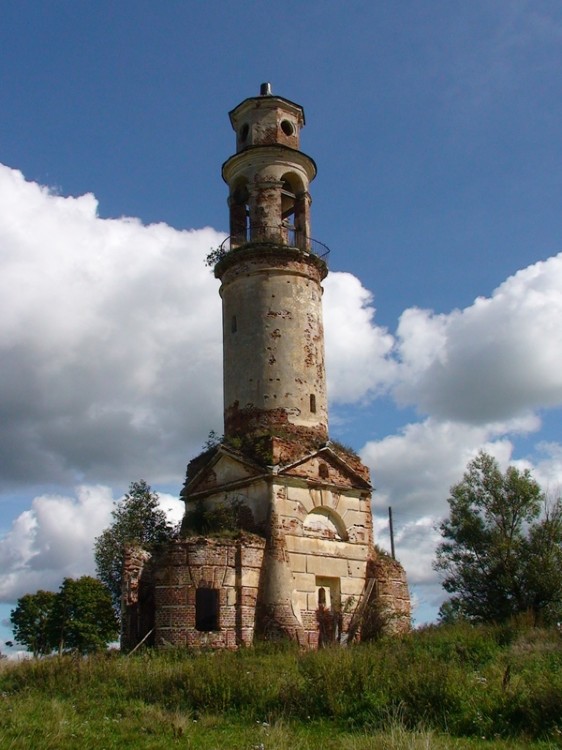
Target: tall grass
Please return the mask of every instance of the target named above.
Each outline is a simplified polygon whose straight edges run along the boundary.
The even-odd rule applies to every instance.
[[[212,717],[220,717],[223,726],[245,726],[249,741],[268,749],[307,746],[310,732],[338,733],[341,748],[457,747],[440,744],[439,736],[506,739],[507,747],[516,747],[515,742],[544,741],[551,747],[562,745],[562,642],[559,632],[504,628],[457,626],[424,629],[399,639],[385,639],[372,644],[302,653],[294,647],[261,647],[233,653],[146,652],[126,658],[115,652],[88,658],[59,657],[4,666],[0,672],[0,737],[8,738],[0,746],[19,748],[18,732],[23,732],[30,748],[88,747],[86,728],[97,727],[95,736],[104,740],[96,748],[128,747],[128,739],[150,737],[157,727],[175,742],[195,732]],[[395,745],[380,745],[390,737],[395,737]],[[268,743],[254,741],[258,738],[268,734]],[[207,745],[184,743],[185,747],[203,747]],[[320,746],[330,747],[325,737]],[[119,736],[121,744],[110,744]],[[23,716],[29,723],[22,729]],[[214,745],[231,748],[239,745]]]

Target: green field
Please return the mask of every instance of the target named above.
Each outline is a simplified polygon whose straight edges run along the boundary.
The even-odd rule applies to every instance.
[[[0,670],[0,749],[44,750],[136,748],[142,750],[172,748],[293,750],[342,748],[346,750],[425,748],[562,748],[562,638],[559,632],[509,627],[451,626],[421,630],[401,639],[384,639],[372,644],[303,653],[291,647],[269,645],[234,653],[146,652],[127,657],[114,652],[87,658],[66,656],[19,663],[2,662]]]

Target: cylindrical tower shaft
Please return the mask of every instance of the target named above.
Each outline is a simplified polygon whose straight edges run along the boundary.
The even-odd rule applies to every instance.
[[[220,291],[223,305],[224,403],[225,434],[226,438],[262,436],[269,434],[300,441],[305,445],[326,442],[328,431],[321,282],[328,272],[325,261],[314,253],[310,237],[310,206],[309,183],[316,174],[315,162],[298,149],[300,128],[304,123],[304,113],[301,107],[287,100],[266,94],[243,101],[230,115],[237,137],[237,153],[223,165],[223,176],[230,189],[229,202],[231,222],[230,249],[216,265],[215,273],[222,283]]]

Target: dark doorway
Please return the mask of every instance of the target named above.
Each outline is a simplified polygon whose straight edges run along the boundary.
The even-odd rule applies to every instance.
[[[197,630],[206,632],[219,630],[219,614],[220,610],[219,593],[218,589],[206,588],[198,588],[196,591],[196,599],[195,626]]]

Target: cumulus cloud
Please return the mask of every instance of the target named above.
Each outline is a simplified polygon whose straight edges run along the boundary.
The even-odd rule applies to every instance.
[[[211,228],[183,231],[161,224],[146,226],[134,218],[99,219],[95,196],[63,197],[25,179],[18,171],[0,165],[0,352],[0,445],[3,487],[28,487],[35,484],[82,485],[76,496],[37,496],[0,542],[0,562],[6,573],[0,584],[2,598],[43,587],[58,587],[63,576],[92,571],[91,542],[108,521],[112,501],[110,489],[94,486],[97,482],[120,484],[145,476],[154,484],[179,483],[187,460],[197,451],[211,427],[219,431],[222,423],[221,328],[218,284],[204,264],[204,257],[225,236]],[[459,479],[468,461],[482,448],[494,454],[504,467],[513,456],[512,436],[539,430],[538,409],[562,404],[562,254],[524,269],[508,279],[488,298],[480,298],[467,308],[440,315],[415,308],[404,310],[395,335],[376,324],[373,296],[351,273],[331,273],[325,281],[324,309],[328,382],[331,403],[358,404],[384,393],[419,410],[426,418],[363,448],[363,458],[373,471],[378,529],[384,537],[386,506],[394,506],[398,548],[413,581],[437,597],[431,566],[435,537],[432,524],[445,513],[448,487]],[[562,449],[558,443],[542,443],[532,468],[544,486],[562,486]],[[175,498],[166,495],[162,500],[178,518],[182,509]]]
[[[13,601],[25,593],[41,589],[58,590],[63,578],[94,573],[93,540],[109,524],[113,501],[111,490],[103,486],[82,486],[77,488],[75,497],[59,495],[42,495],[35,498],[30,509],[23,512],[15,519],[9,532],[0,539],[0,567],[5,572],[0,579],[0,601]]]
[[[204,255],[223,238],[216,230],[179,231],[163,224],[145,226],[135,219],[99,219],[94,196],[62,197],[24,179],[18,171],[0,166],[0,255],[3,271],[0,281],[0,349],[3,365],[0,375],[0,447],[4,460],[3,482],[123,481],[123,477],[150,476],[152,481],[174,480],[211,428],[219,429],[222,421],[220,301],[215,280],[203,263]],[[389,390],[403,403],[413,404],[436,419],[487,424],[562,402],[562,293],[562,259],[562,254],[523,270],[503,283],[489,299],[479,299],[467,309],[440,316],[418,308],[404,311],[395,337],[376,324],[372,294],[350,273],[333,273],[326,279],[324,303],[328,377],[331,402],[353,403]]]
[[[95,196],[63,197],[24,179],[20,172],[0,165],[0,260],[3,270],[0,281],[0,447],[3,457],[2,481],[8,486],[23,483],[123,482],[123,478],[150,477],[153,482],[178,481],[189,457],[197,451],[211,428],[220,431],[222,420],[222,365],[219,285],[203,262],[206,255],[225,236],[212,229],[179,231],[164,224],[145,226],[135,218],[99,219]],[[326,329],[332,399],[349,402],[374,392],[390,379],[394,363],[386,357],[394,339],[373,323],[372,297],[352,275],[334,273],[326,281]]]
[[[3,366],[0,372],[0,440],[4,482],[67,482],[82,478],[96,481],[150,476],[154,481],[181,474],[181,467],[211,428],[221,424],[221,323],[217,285],[202,259],[224,236],[213,230],[179,231],[163,224],[146,226],[133,219],[104,220],[97,217],[97,204],[92,194],[75,198],[58,196],[24,178],[17,171],[0,166],[0,258],[3,270],[0,280],[0,350]]]
[[[522,468],[528,468],[532,470],[535,477],[550,499],[562,497],[562,444],[550,441],[546,441],[540,440],[535,448],[537,456],[533,464],[525,460],[515,461],[514,464],[520,464]]]
[[[504,469],[511,459],[513,445],[508,436],[523,435],[539,429],[541,421],[536,417],[530,416],[503,423],[494,423],[484,426],[469,426],[459,423],[428,418],[422,422],[408,424],[396,434],[388,436],[381,440],[367,442],[361,452],[362,458],[371,469],[375,488],[374,501],[376,510],[395,505],[404,519],[409,520],[424,515],[440,516],[446,512],[449,487],[460,479],[468,462],[482,449],[494,456]]]
[[[326,359],[329,395],[332,402],[351,403],[385,391],[394,378],[396,365],[390,355],[394,342],[393,337],[383,328],[376,325],[374,321],[375,311],[372,294],[362,286],[360,280],[348,273],[332,273],[325,279],[323,304],[325,328]]]
[[[92,542],[109,521],[113,501],[111,491],[92,482],[123,484],[145,476],[153,483],[180,482],[187,460],[197,451],[210,428],[220,429],[222,421],[221,325],[218,283],[203,262],[206,255],[225,236],[210,228],[182,232],[163,224],[145,226],[135,218],[99,219],[95,196],[64,197],[25,179],[20,172],[0,165],[0,358],[0,446],[3,487],[31,488],[41,483],[69,487],[82,483],[76,494],[30,496],[30,508],[19,515],[0,542],[0,599],[9,599],[39,588],[57,588],[64,576],[93,572]],[[353,276],[332,274],[326,291],[334,309],[327,337],[341,354],[343,343],[362,345],[363,380],[353,384],[354,362],[346,353],[331,379],[336,398],[354,399],[375,387],[370,371],[378,371],[393,340],[372,324],[371,296]],[[180,519],[184,506],[171,495],[160,496],[173,521]]]
[[[389,392],[400,405],[412,405],[435,420],[485,426],[518,418],[527,419],[538,409],[562,405],[562,253],[521,270],[501,284],[489,298],[480,298],[464,309],[442,314],[416,308],[406,309],[401,316],[394,336],[376,323],[372,294],[362,286],[357,278],[347,273],[330,274],[325,283],[324,308],[328,381],[331,401],[342,403],[351,403]]]
[[[562,485],[562,447],[556,442],[538,442],[533,458],[513,460],[513,437],[540,431],[539,409],[562,404],[562,254],[523,269],[503,282],[489,298],[479,298],[465,309],[438,315],[431,311],[410,308],[401,315],[391,356],[396,360],[389,389],[398,403],[412,405],[429,416],[422,421],[406,425],[398,433],[365,445],[361,455],[372,470],[377,491],[374,497],[375,512],[384,517],[387,505],[394,508],[398,552],[421,599],[435,604],[444,597],[431,566],[438,537],[435,526],[446,513],[449,486],[460,480],[468,462],[482,449],[495,456],[504,470],[510,462],[531,470],[546,491],[556,496]],[[386,522],[378,521],[384,546],[388,536]]]
[[[526,414],[540,407],[552,407],[562,403],[562,253],[521,270],[498,287],[490,298],[479,298],[469,307],[444,315],[436,315],[427,310],[409,309],[403,313],[398,326],[396,352],[401,364],[393,393],[401,403],[416,405],[419,410],[436,418],[479,424],[486,424]]]
[[[93,486],[83,485],[76,488],[74,495],[46,494],[35,497],[30,508],[22,513],[14,520],[10,529],[0,540],[0,569],[4,572],[0,579],[0,601],[14,601],[25,593],[43,589],[57,591],[63,578],[96,573],[93,552],[94,539],[111,523],[111,512],[114,507],[113,491],[108,487],[100,485]],[[167,493],[159,493],[159,504],[172,524],[178,524],[183,515],[184,503]]]

